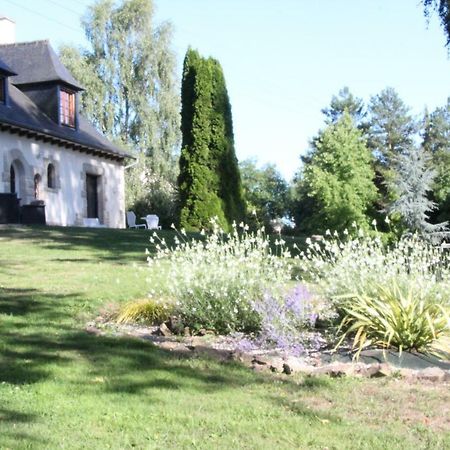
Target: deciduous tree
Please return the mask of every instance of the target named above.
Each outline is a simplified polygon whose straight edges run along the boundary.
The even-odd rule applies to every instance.
[[[288,184],[273,164],[267,164],[262,167],[258,167],[255,159],[248,159],[240,162],[240,169],[244,191],[248,211],[255,211],[257,219],[263,223],[266,229],[270,229],[271,221],[278,218],[282,218],[288,215],[289,211],[289,188]]]
[[[154,20],[154,6],[152,0],[123,0],[118,4],[111,0],[99,0],[87,9],[82,22],[90,48],[79,49],[69,46],[60,47],[60,54],[64,63],[86,89],[81,96],[81,110],[100,130],[117,143],[147,157],[139,159],[141,163],[132,171],[131,176],[140,179],[143,173],[151,171],[152,177],[175,186],[178,166],[177,162],[180,137],[179,99],[175,55],[171,47],[172,29],[169,23],[155,25]],[[143,201],[142,195],[129,191],[129,201]],[[154,189],[144,185],[143,194],[150,200]],[[154,204],[147,207],[154,209]]]

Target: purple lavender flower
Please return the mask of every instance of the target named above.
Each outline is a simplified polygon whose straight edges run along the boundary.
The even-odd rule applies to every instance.
[[[255,342],[247,338],[242,338],[244,339],[239,340],[236,345],[236,349],[242,352],[249,352],[258,348]]]
[[[261,330],[259,339],[267,344],[271,344],[280,349],[288,351],[293,354],[299,355],[303,353],[304,349],[300,342],[301,338],[301,329],[313,326],[317,320],[317,316],[312,309],[312,296],[305,285],[299,284],[280,299],[267,292],[263,296],[261,300],[253,303],[253,307],[260,317],[261,323]]]

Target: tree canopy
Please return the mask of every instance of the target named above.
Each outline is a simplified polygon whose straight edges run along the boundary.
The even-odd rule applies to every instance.
[[[242,183],[248,211],[255,212],[257,220],[262,222],[266,229],[270,229],[271,225],[271,221],[282,218],[288,215],[290,204],[288,184],[273,164],[267,164],[262,167],[258,167],[255,159],[247,159],[239,163],[242,179]],[[249,220],[254,220],[250,217]]]
[[[450,221],[450,97],[446,105],[438,108],[430,114],[426,113],[424,121],[423,146],[426,151],[431,155],[432,164],[436,173],[433,184],[432,189],[433,198],[437,205],[436,209],[432,215],[433,220],[438,221]]]
[[[366,214],[377,194],[376,188],[373,181],[374,177],[371,153],[367,147],[361,131],[356,128],[349,113],[345,111],[341,118],[335,123],[330,125],[313,140],[310,154],[304,161],[304,165],[297,184],[297,196],[296,221],[302,231],[314,232],[318,231],[323,232],[328,228],[342,230],[351,226],[354,221],[365,228],[368,224],[368,219]]]
[[[114,141],[139,155],[139,164],[127,173],[127,205],[146,204],[145,209],[165,216],[165,212],[159,207],[161,195],[168,202],[174,203],[175,187],[178,168],[177,162],[180,140],[179,94],[176,73],[176,59],[171,47],[172,29],[169,23],[155,24],[153,0],[123,0],[118,3],[112,0],[99,0],[87,9],[82,23],[90,47],[80,49],[70,46],[60,47],[61,60],[85,88],[81,98],[81,111],[98,129]],[[162,217],[163,223],[171,219]]]
[[[322,113],[326,116],[326,124],[336,123],[342,116],[347,111],[356,125],[361,126],[366,114],[363,99],[354,96],[350,91],[348,87],[344,87],[339,91],[338,96],[334,95],[331,100],[330,106],[322,109]]]
[[[431,157],[421,146],[412,146],[395,158],[395,177],[392,183],[392,187],[397,193],[397,198],[392,204],[389,209],[390,212],[399,214],[406,227],[410,232],[419,233],[426,236],[433,232],[443,231],[446,224],[431,224],[429,221],[430,213],[436,206],[434,202],[428,199],[427,195],[431,190],[435,172],[431,166]]]
[[[432,12],[437,13],[440,19],[441,25],[444,31],[446,38],[446,46],[450,49],[450,0],[422,0],[423,2],[425,14],[428,18]]]
[[[369,113],[369,144],[377,159],[386,166],[390,165],[392,158],[400,154],[410,146],[416,133],[418,128],[416,122],[410,113],[410,109],[404,103],[396,91],[392,88],[388,87],[383,90],[378,94],[372,97],[368,107]]]

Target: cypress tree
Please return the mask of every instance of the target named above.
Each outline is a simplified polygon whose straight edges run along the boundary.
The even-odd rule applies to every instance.
[[[219,195],[223,202],[224,213],[229,226],[234,220],[239,221],[243,219],[245,215],[245,204],[243,196],[243,191],[238,162],[235,152],[231,106],[227,90],[223,71],[218,61],[211,58],[208,60],[213,72],[213,85],[212,108],[213,112],[211,124],[212,128],[211,145],[213,156],[216,160],[216,168],[219,179]]]
[[[242,219],[245,213],[245,208],[237,159],[235,154],[230,103],[222,70],[218,61],[211,58],[207,59],[201,57],[196,50],[189,49],[185,57],[182,84],[182,130],[183,140],[180,161],[179,190],[180,198],[180,225],[193,231],[209,225],[210,218],[216,216],[223,229],[228,229],[232,221]]]

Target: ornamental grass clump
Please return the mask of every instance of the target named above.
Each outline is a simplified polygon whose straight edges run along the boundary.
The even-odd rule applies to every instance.
[[[284,241],[280,238],[275,241],[275,249],[271,249],[268,238],[261,229],[254,233],[248,232],[248,227],[242,223],[239,225],[233,224],[231,233],[225,234],[213,218],[210,233],[202,232],[204,240],[189,240],[184,230],[180,231],[172,247],[155,234],[151,239],[156,254],[148,258],[151,275],[155,273],[151,294],[156,296],[172,298],[175,303],[177,312],[185,324],[193,329],[204,328],[213,330],[220,333],[228,333],[234,331],[254,332],[260,328],[260,318],[252,305],[268,291],[275,294],[282,291],[291,280],[292,266],[291,254],[284,246]]]
[[[373,290],[374,294],[362,294],[350,295],[344,298],[342,308],[345,314],[338,330],[343,332],[340,343],[348,336],[353,335],[353,348],[357,349],[356,358],[362,349],[368,346],[373,345],[384,348],[397,348],[400,353],[404,350],[412,350],[420,352],[446,356],[450,356],[450,320],[449,309],[438,302],[426,297],[423,293],[412,285],[408,287],[401,287],[395,283],[384,286],[376,285]]]
[[[121,323],[141,322],[151,324],[159,324],[168,320],[174,309],[172,304],[164,300],[151,298],[128,302],[120,308],[115,318],[116,322]]]

